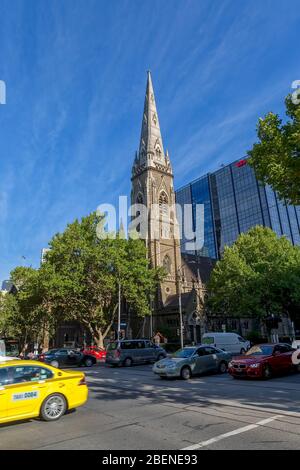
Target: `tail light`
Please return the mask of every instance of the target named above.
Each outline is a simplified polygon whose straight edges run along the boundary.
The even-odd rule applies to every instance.
[[[79,380],[78,386],[83,385],[87,385],[85,375],[84,375],[80,381]]]

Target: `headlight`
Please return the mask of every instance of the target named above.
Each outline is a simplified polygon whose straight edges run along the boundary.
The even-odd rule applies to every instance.
[[[228,364],[228,368],[229,366],[230,368],[233,367],[233,362],[230,361]]]
[[[165,366],[168,368],[176,368],[176,363],[170,363]]]
[[[252,368],[256,368],[260,367],[260,363],[253,363],[252,365],[251,363],[249,367]]]

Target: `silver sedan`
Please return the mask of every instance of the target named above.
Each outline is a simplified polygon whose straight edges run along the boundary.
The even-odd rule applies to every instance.
[[[228,366],[228,364],[232,357],[231,354],[219,349],[209,346],[204,345],[200,346],[186,347],[179,350],[171,357],[163,359],[155,363],[153,367],[153,372],[162,378],[167,377],[180,377],[185,380],[189,379],[194,375],[210,372],[226,373]]]

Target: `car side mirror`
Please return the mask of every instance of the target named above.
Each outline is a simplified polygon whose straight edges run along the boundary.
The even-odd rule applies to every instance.
[[[281,354],[280,351],[277,350],[273,352],[273,356],[279,356]]]

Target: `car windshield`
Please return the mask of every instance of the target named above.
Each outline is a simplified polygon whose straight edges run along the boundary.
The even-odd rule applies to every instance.
[[[273,346],[271,346],[265,345],[267,346],[262,345],[258,346],[254,346],[247,351],[246,354],[248,356],[253,355],[257,356],[262,355],[272,355],[273,350]]]
[[[175,357],[182,358],[187,358],[191,356],[195,352],[195,348],[183,348],[185,349],[181,349],[175,352],[173,356]]]

